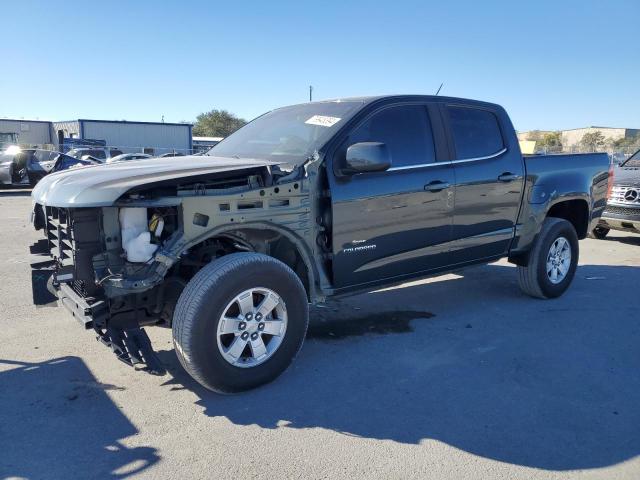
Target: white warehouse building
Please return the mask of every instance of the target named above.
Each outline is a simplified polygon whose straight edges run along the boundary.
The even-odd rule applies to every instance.
[[[53,129],[55,133],[56,143],[61,151],[77,145],[88,144],[99,144],[117,148],[124,152],[143,152],[155,155],[160,155],[164,153],[175,153],[190,154],[193,148],[192,141],[192,125],[185,123],[173,123],[122,121],[80,119],[72,121],[53,122]]]

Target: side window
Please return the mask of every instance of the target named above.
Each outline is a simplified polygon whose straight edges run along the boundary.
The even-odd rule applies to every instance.
[[[112,149],[111,151],[110,149],[110,156],[113,157],[120,155],[124,152],[121,151],[116,149]]]
[[[392,168],[430,163],[435,162],[435,151],[432,131],[426,107],[422,105],[405,105],[387,108],[376,113],[357,128],[349,137],[348,145],[360,142],[381,142],[386,144],[391,154]]]
[[[97,150],[91,150],[86,153],[89,155],[90,155],[95,158],[100,159],[106,159],[106,155],[104,150],[99,150],[95,149]]]
[[[457,159],[462,159],[482,157],[488,156],[496,153],[503,149],[504,145],[502,135],[497,117],[490,111],[481,109],[465,107],[449,106],[448,108],[450,124],[455,146]]]

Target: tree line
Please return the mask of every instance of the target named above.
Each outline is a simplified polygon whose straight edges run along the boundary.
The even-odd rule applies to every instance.
[[[615,150],[636,150],[640,149],[640,133],[633,136],[616,139],[606,139],[605,135],[599,130],[585,133],[578,143],[578,147],[585,151],[600,151],[608,149]],[[536,150],[541,150],[555,152],[563,151],[564,146],[562,140],[562,135],[560,131],[548,132],[541,132],[536,130],[528,133],[527,140],[536,141]]]

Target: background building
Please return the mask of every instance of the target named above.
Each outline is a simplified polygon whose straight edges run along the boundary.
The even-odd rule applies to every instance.
[[[573,148],[579,145],[585,134],[599,132],[603,135],[605,141],[613,141],[636,136],[640,133],[640,129],[619,128],[603,127],[592,126],[590,127],[579,128],[561,131],[562,143],[566,148]]]
[[[27,147],[41,147],[54,145],[57,143],[53,129],[52,123],[48,121],[7,119],[0,119],[0,146],[7,145],[16,144]]]
[[[74,146],[81,145],[85,141],[89,144],[97,141],[109,147],[115,147],[125,152],[143,152],[155,155],[172,152],[187,154],[192,152],[192,125],[185,123],[143,122],[101,120],[79,119],[74,121],[53,122],[57,146],[64,151]]]
[[[207,152],[211,148],[219,143],[224,137],[212,137],[196,136],[192,136],[192,143],[193,153]]]
[[[604,142],[610,142],[628,138],[632,138],[640,134],[640,129],[603,127],[592,126],[586,127],[559,131],[561,138],[562,147],[564,151],[570,151],[580,146],[582,140],[585,134],[599,132],[602,134]],[[542,138],[546,135],[554,133],[553,131],[536,130],[532,131],[518,132],[518,138],[520,141],[533,140],[537,140]]]

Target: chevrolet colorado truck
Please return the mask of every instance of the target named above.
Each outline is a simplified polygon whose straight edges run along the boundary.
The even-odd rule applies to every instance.
[[[611,230],[625,231],[635,233],[640,233],[640,150],[613,170],[613,184],[608,196],[607,205],[597,226],[592,232],[592,236],[599,239],[604,239]]]
[[[523,157],[511,121],[502,106],[477,101],[433,96],[384,96],[316,102],[277,109],[262,115],[216,145],[204,156],[185,156],[178,161],[160,158],[87,167],[46,176],[33,191],[33,225],[46,233],[39,246],[52,257],[49,287],[74,317],[128,364],[142,364],[153,373],[164,371],[142,326],[171,326],[177,358],[188,373],[206,388],[221,393],[241,392],[273,380],[287,368],[301,347],[308,326],[309,305],[330,297],[364,291],[507,257],[516,267],[522,291],[537,298],[557,298],[570,286],[578,263],[579,241],[595,228],[605,206],[609,177],[607,154],[561,155]]]

